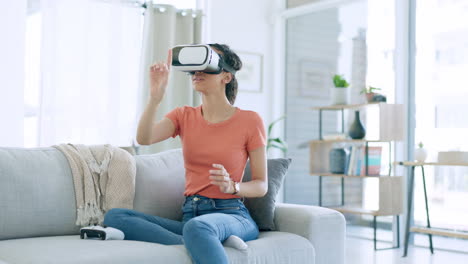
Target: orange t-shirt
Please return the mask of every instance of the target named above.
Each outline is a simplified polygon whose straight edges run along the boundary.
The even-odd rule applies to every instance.
[[[206,121],[202,115],[202,106],[194,107],[185,106],[174,109],[165,116],[175,124],[175,131],[172,137],[180,136],[182,143],[184,160],[186,172],[186,182],[184,195],[188,196],[196,194],[211,198],[227,199],[232,198],[238,198],[238,196],[229,194],[222,193],[217,186],[210,183],[210,170],[217,170],[212,164],[222,164],[226,170],[234,181],[241,182],[248,157],[248,151],[254,150],[258,148],[266,145],[266,138],[265,131],[262,119],[256,112],[243,110],[236,108],[235,114],[227,120],[213,124]]]

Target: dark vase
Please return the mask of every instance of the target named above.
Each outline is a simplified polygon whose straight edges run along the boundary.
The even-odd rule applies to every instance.
[[[354,139],[362,139],[364,138],[366,133],[365,129],[360,120],[360,116],[359,111],[355,111],[355,118],[349,129],[348,133],[351,138]]]
[[[345,149],[341,148],[335,148],[330,150],[329,155],[329,168],[331,173],[338,174],[344,174],[345,172],[345,168],[347,157],[347,153]]]

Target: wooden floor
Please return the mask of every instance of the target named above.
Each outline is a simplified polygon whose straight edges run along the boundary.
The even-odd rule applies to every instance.
[[[402,248],[398,249],[375,251],[373,249],[373,240],[351,237],[347,236],[346,247],[346,264],[468,264],[468,254],[440,250],[436,250],[432,256],[430,252],[427,248],[415,247],[410,247],[408,251],[408,256],[405,258],[401,257],[403,252]],[[390,244],[384,243],[380,243],[377,247],[386,247]]]

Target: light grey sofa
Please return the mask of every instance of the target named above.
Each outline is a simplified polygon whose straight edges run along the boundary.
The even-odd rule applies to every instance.
[[[0,263],[100,263],[192,263],[183,245],[173,246],[134,241],[115,241],[81,240],[79,236],[79,227],[75,226],[76,208],[71,172],[67,161],[61,152],[53,148],[0,148]],[[293,263],[344,264],[345,221],[341,213],[321,207],[286,204],[278,204],[275,211],[275,225],[279,231],[262,232],[257,240],[248,242],[249,249],[245,252],[226,247],[231,263],[241,264],[252,263]],[[137,164],[136,191],[134,209],[147,213],[180,220],[184,185],[184,169],[181,149],[156,154],[135,156]]]

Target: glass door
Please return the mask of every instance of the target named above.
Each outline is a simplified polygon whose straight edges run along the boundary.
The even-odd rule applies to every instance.
[[[316,10],[288,18],[286,22],[286,140],[289,146],[289,156],[294,160],[285,180],[285,202],[318,205],[319,177],[309,175],[309,148],[308,141],[319,139],[319,113],[311,107],[323,106],[332,104],[333,74],[343,75],[350,83],[349,104],[365,103],[365,96],[359,92],[368,85],[380,88],[379,92],[385,95],[388,103],[395,103],[395,82],[394,61],[395,39],[395,1],[368,0],[337,4],[336,6]],[[371,207],[378,199],[378,192],[374,191],[379,182],[370,179],[345,179],[345,204],[362,203]],[[341,179],[334,177],[323,177],[322,201],[324,205],[339,205],[341,201]],[[340,113],[327,111],[323,115],[322,133],[327,134],[341,133],[342,126]],[[347,215],[348,222],[355,225],[371,226],[372,216]],[[379,228],[392,228],[392,217],[382,217],[379,221]],[[345,114],[345,119],[350,122],[345,122],[345,132],[353,120],[353,110]],[[366,237],[372,237],[372,229],[364,231]],[[392,240],[392,234],[388,234],[385,240]],[[362,228],[355,232],[362,236]]]
[[[468,133],[468,85],[465,80],[468,72],[468,21],[466,17],[468,10],[468,2],[461,0],[416,0],[416,55],[415,78],[415,107],[416,113],[415,144],[421,143],[428,152],[428,161],[438,161],[438,153],[450,151],[468,151],[468,141],[466,137]],[[438,167],[426,166],[425,170],[429,203],[431,225],[436,227],[468,231],[468,167]],[[426,222],[424,199],[421,179],[420,175],[416,174],[414,216],[415,224],[424,226]],[[438,246],[445,246],[454,250],[459,246],[449,243],[437,243]],[[465,251],[468,244],[464,243]],[[423,243],[428,239],[422,238]]]

